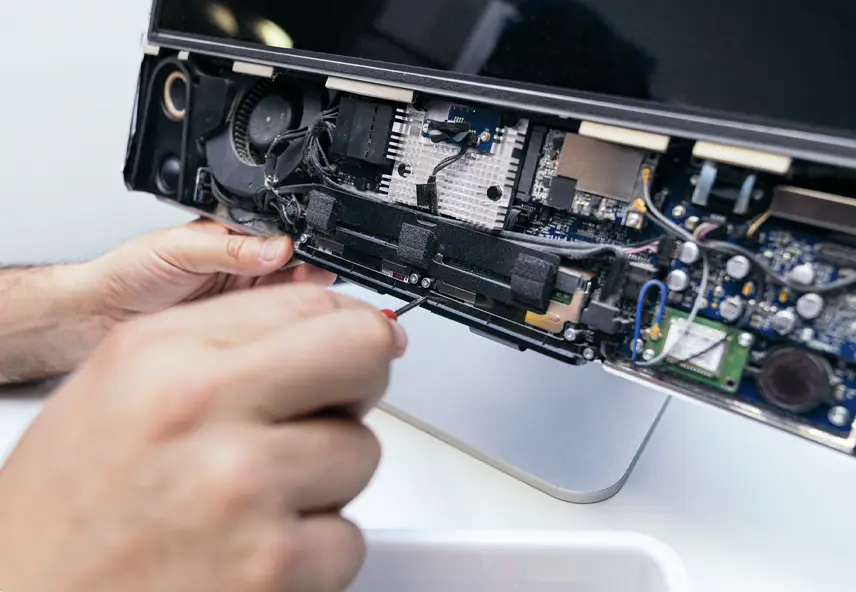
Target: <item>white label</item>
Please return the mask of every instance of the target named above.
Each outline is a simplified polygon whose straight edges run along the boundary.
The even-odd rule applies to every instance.
[[[669,358],[679,361],[692,358],[688,363],[693,366],[712,375],[718,375],[726,352],[727,343],[723,340],[726,336],[726,332],[695,323],[686,332],[686,319],[675,319],[670,322],[669,331],[664,347],[665,351],[669,351]],[[699,355],[699,353],[713,347],[709,352]],[[722,342],[717,347],[712,346],[718,342]]]

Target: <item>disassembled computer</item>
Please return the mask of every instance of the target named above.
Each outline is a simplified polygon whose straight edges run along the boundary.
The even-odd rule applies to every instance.
[[[426,308],[490,338],[576,365],[599,361],[613,373],[742,414],[847,453],[856,453],[856,174],[856,142],[835,134],[816,134],[658,108],[665,119],[645,116],[646,108],[598,98],[609,110],[597,113],[582,95],[524,100],[529,86],[462,76],[445,82],[416,68],[377,67],[350,55],[321,59],[308,52],[241,42],[207,42],[204,34],[170,35],[158,8],[142,68],[125,174],[130,189],[156,195],[251,234],[293,236],[297,258],[335,272],[348,281],[410,301],[430,294]]]

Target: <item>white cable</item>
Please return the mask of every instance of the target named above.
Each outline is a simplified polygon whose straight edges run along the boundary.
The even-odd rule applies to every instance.
[[[670,220],[663,214],[659,211],[653,202],[650,192],[650,180],[647,184],[643,182],[643,198],[650,214],[656,218],[662,223],[668,227],[676,234],[688,242],[697,242],[697,239],[690,233]]]
[[[649,361],[645,361],[637,362],[637,365],[646,367],[658,364],[665,360],[669,356],[676,346],[688,333],[701,309],[701,306],[704,300],[710,278],[710,268],[708,256],[702,251],[703,272],[697,295],[692,309],[689,315],[684,322],[680,335],[672,342],[671,346],[664,348],[661,354]],[[668,341],[668,334],[663,337]],[[672,327],[670,323],[670,332]]]

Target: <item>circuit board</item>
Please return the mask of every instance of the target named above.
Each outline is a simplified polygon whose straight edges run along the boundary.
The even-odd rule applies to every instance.
[[[719,257],[715,262],[701,315],[710,319],[728,322],[722,315],[721,311],[724,301],[740,299],[748,309],[743,326],[775,342],[784,342],[802,346],[849,361],[856,361],[856,297],[852,294],[841,294],[823,299],[822,313],[815,319],[802,318],[796,310],[800,295],[792,294],[788,289],[760,282],[756,278],[736,279],[729,276],[726,269],[728,257]],[[759,253],[777,273],[788,277],[796,269],[810,266],[814,274],[813,282],[820,285],[840,280],[842,269],[818,261],[817,246],[827,241],[824,236],[785,223],[769,222],[759,234]],[[776,331],[773,326],[777,315],[782,312],[792,315],[794,322],[793,328],[785,334]],[[686,224],[687,220],[705,213],[688,204],[680,204],[688,213],[678,219],[671,215],[674,222]],[[690,273],[694,281],[702,276],[697,265],[689,266],[677,261],[672,268]],[[675,293],[672,302],[687,308],[691,307],[694,295]]]
[[[453,105],[449,109],[444,121],[449,121],[459,123],[468,123],[470,131],[479,139],[474,149],[484,152],[490,153],[494,146],[500,127],[501,120],[499,115],[494,111],[473,109],[461,106]],[[424,138],[430,138],[428,131],[428,120],[421,131]],[[451,140],[444,140],[448,144],[456,144]]]
[[[546,135],[532,187],[531,202],[552,206],[556,205],[554,198],[560,187],[568,186],[567,191],[572,194],[568,200],[565,209],[576,218],[623,226],[637,230],[643,229],[645,223],[644,208],[640,201],[643,181],[641,169],[655,170],[657,165],[657,155],[645,155],[640,158],[641,164],[629,195],[622,200],[574,187],[578,180],[570,180],[562,176],[562,158],[567,159],[568,152],[565,145],[573,135],[563,131],[551,130]]]
[[[209,213],[225,211],[232,226],[260,222],[294,238],[297,256],[369,287],[404,298],[427,297],[427,307],[515,348],[532,350],[575,365],[598,360],[636,379],[712,403],[856,454],[856,317],[856,200],[827,193],[829,186],[856,189],[856,173],[809,169],[793,158],[780,170],[724,146],[699,157],[697,142],[584,121],[516,112],[485,104],[459,104],[446,97],[416,93],[410,103],[344,92],[330,98],[316,124],[282,132],[293,139],[280,157],[258,137],[247,134],[261,158],[234,162],[233,135],[191,139],[205,145],[195,196],[180,198]],[[158,171],[145,170],[134,183],[150,192]],[[233,110],[224,111],[222,130],[234,129]],[[249,120],[265,121],[255,107],[240,112]]]
[[[665,361],[668,371],[691,377],[696,380],[728,392],[735,392],[739,387],[752,343],[740,344],[739,332],[719,323],[705,319],[698,319],[691,325],[687,325],[688,314],[682,311],[667,308],[662,321],[662,334],[656,338],[650,335],[645,344],[646,351],[650,353],[650,357],[659,356],[665,349],[670,352]]]

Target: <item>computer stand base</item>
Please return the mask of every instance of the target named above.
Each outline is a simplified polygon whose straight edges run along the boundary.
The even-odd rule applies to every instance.
[[[409,354],[394,367],[392,383],[382,409],[465,452],[561,500],[577,503],[592,503],[606,500],[620,491],[666,405],[668,397],[604,372],[598,363],[576,368],[529,352],[522,353],[469,332],[467,328],[418,309],[402,319],[410,338]],[[346,285],[339,290],[383,308],[396,308],[400,301]]]

